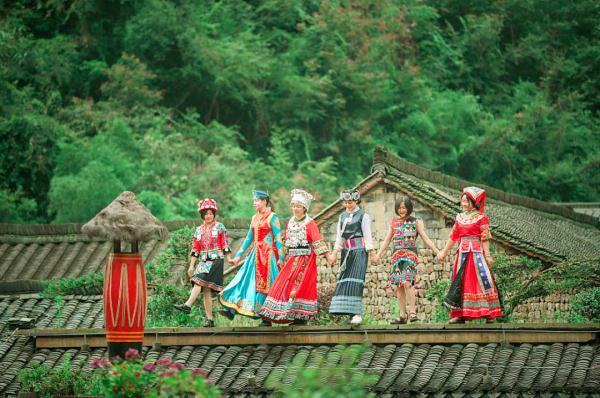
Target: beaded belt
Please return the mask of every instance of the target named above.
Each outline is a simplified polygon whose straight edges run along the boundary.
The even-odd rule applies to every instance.
[[[348,239],[345,242],[345,248],[350,249],[352,249],[363,248],[365,245],[363,236],[358,238],[354,238]]]
[[[460,238],[461,241],[474,242],[478,242],[482,239],[478,236],[465,236]]]
[[[292,257],[310,255],[311,249],[309,248],[290,248],[288,252],[288,255]]]

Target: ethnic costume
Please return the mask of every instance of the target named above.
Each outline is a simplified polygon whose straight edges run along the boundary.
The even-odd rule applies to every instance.
[[[232,315],[236,313],[255,318],[259,318],[258,314],[274,281],[278,274],[277,260],[283,261],[280,224],[276,214],[268,208],[262,213],[258,213],[253,216],[250,228],[246,237],[235,257],[241,257],[248,247],[253,247],[240,269],[233,279],[220,294],[220,301],[225,311]],[[257,192],[266,196],[265,193]]]
[[[416,227],[417,219],[411,216],[405,220],[398,218],[392,219],[391,227],[393,240],[392,239],[393,248],[392,265],[387,287],[394,288],[403,283],[408,282],[414,284],[417,268],[418,260],[416,246],[416,241],[418,234]]]
[[[475,210],[469,213],[458,213],[455,223],[449,238],[454,241],[459,241],[456,257],[452,271],[452,283],[444,303],[451,308],[450,314],[451,318],[460,318],[473,319],[485,317],[489,319],[502,316],[502,311],[499,301],[498,292],[483,252],[482,242],[489,240],[491,236],[488,218],[484,213],[485,191],[474,187],[465,188],[463,193],[473,200],[479,207],[479,211]]]
[[[218,222],[213,222],[210,224],[203,224],[197,228],[194,235],[193,244],[191,255],[198,258],[193,275],[191,279],[192,283],[200,286],[204,286],[216,291],[222,291],[223,281],[224,253],[230,253],[228,241],[227,231],[224,225]]]
[[[284,237],[284,244],[288,251],[287,261],[272,286],[259,315],[265,320],[276,323],[289,323],[295,321],[303,321],[314,320],[318,315],[317,294],[317,268],[316,257],[328,252],[327,244],[323,241],[316,222],[306,214],[303,219],[297,220],[293,217],[289,220]],[[304,191],[298,190],[292,190],[292,203],[299,203],[307,209],[313,197]]]
[[[368,262],[368,251],[373,249],[371,230],[371,221],[370,216],[357,206],[352,212],[344,211],[340,216],[337,229],[335,248],[341,252],[340,275],[332,299],[329,312],[334,315],[362,315],[363,309],[363,291],[365,284],[366,271]]]

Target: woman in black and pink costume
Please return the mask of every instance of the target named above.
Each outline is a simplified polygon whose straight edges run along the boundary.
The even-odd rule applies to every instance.
[[[176,305],[176,308],[188,314],[201,291],[204,290],[204,305],[207,320],[204,327],[214,327],[212,308],[211,291],[221,292],[223,285],[224,256],[231,263],[231,251],[229,247],[227,231],[223,224],[215,220],[217,209],[217,204],[215,200],[206,197],[198,203],[198,210],[204,222],[195,230],[190,263],[187,273],[193,286],[189,298],[184,304]]]

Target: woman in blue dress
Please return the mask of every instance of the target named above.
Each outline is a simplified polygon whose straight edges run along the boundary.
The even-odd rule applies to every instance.
[[[234,257],[234,266],[238,266],[241,262],[244,252],[251,247],[250,251],[239,271],[231,281],[220,294],[220,301],[223,307],[222,314],[229,319],[233,319],[236,313],[256,319],[260,319],[259,313],[271,286],[278,274],[284,259],[280,224],[277,216],[270,207],[270,199],[267,192],[253,190],[254,207],[257,213],[253,216],[248,233],[242,245]],[[261,325],[270,325],[270,322],[263,321]]]

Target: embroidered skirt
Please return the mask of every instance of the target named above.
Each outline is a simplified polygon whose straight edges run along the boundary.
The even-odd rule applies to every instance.
[[[289,256],[286,263],[275,280],[267,296],[265,303],[260,312],[260,316],[264,319],[276,323],[289,323],[295,320],[302,320],[306,321],[315,319],[318,313],[317,296],[317,272],[316,255],[312,251],[310,255],[296,256]]]
[[[199,261],[196,267],[193,275],[191,279],[192,284],[207,287],[218,292],[222,290],[223,286],[223,278],[224,260],[221,258],[211,260],[204,262]]]
[[[266,294],[257,292],[256,270],[257,254],[256,247],[249,254],[240,269],[229,284],[224,289],[219,295],[219,299],[224,311],[226,311],[233,315],[238,314],[250,317],[257,319],[260,318],[259,312],[263,305],[267,295]],[[271,254],[267,260],[270,268],[269,276],[270,278],[269,283],[271,286],[278,273],[275,256]]]
[[[502,316],[502,311],[499,300],[498,292],[493,278],[482,252],[458,252],[456,258],[453,269],[452,282],[445,303],[450,309],[450,317],[461,317],[469,319],[486,318],[490,319]]]
[[[414,283],[417,271],[418,257],[413,251],[403,250],[397,250],[392,257],[392,268],[389,275],[387,287],[394,289],[399,285],[406,282],[410,282],[411,286]]]

